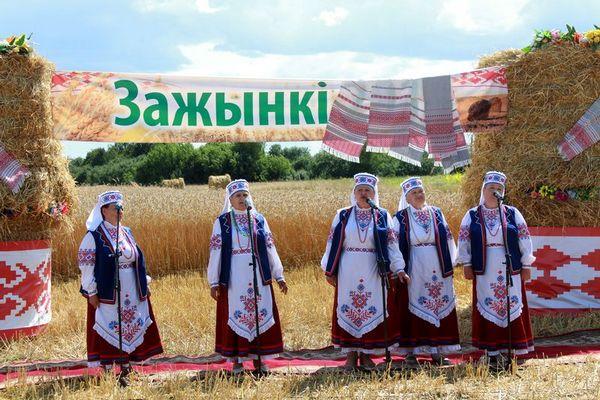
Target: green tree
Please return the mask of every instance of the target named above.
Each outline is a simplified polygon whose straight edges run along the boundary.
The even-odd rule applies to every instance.
[[[135,181],[142,184],[157,184],[162,180],[183,177],[189,161],[194,153],[194,147],[190,144],[156,144],[150,151],[140,162],[137,167],[135,174]]]
[[[261,171],[260,176],[260,181],[272,181],[287,180],[292,178],[293,170],[292,166],[289,160],[282,155],[274,156],[269,155],[260,159],[258,163]]]
[[[232,148],[236,156],[236,164],[234,168],[234,177],[237,179],[242,178],[251,181],[256,181],[260,180],[260,161],[264,156],[265,158],[264,143],[235,143]]]

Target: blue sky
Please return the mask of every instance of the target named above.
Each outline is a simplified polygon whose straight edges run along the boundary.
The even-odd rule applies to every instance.
[[[507,48],[520,48],[529,43],[535,28],[563,28],[568,22],[584,32],[600,22],[600,0],[547,1],[523,0],[484,1],[480,0],[339,0],[262,1],[216,0],[122,0],[84,1],[66,0],[10,2],[3,0],[0,15],[0,36],[32,31],[37,51],[54,62],[58,70],[88,70],[122,72],[185,73],[189,75],[270,78],[369,79],[429,76],[458,72],[472,67],[479,56]],[[81,156],[99,144],[63,142],[65,152],[69,157]],[[318,143],[311,143],[312,150],[318,149]]]

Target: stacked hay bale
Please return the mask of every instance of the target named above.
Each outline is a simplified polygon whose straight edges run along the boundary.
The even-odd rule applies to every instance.
[[[531,226],[598,226],[600,222],[600,200],[596,199],[559,201],[549,198],[532,198],[531,193],[541,185],[549,184],[564,190],[568,188],[597,188],[600,181],[600,145],[595,145],[567,163],[557,153],[557,145],[583,114],[600,95],[600,52],[575,46],[550,46],[541,50],[522,55],[515,51],[505,52],[483,58],[480,67],[502,64],[506,64],[509,90],[509,105],[508,126],[500,133],[475,134],[472,163],[463,180],[464,207],[477,205],[483,176],[487,170],[498,170],[508,174],[507,202],[519,208]]]
[[[167,179],[163,180],[162,179],[161,186],[169,188],[184,189],[185,187],[185,182],[184,178],[177,178],[173,179]]]
[[[76,196],[74,182],[68,170],[67,160],[62,154],[61,143],[53,138],[52,110],[50,100],[50,85],[55,66],[40,56],[29,54],[12,53],[0,55],[0,144],[22,164],[29,169],[30,173],[20,190],[15,194],[0,180],[0,241],[13,241],[51,239],[56,234],[68,232],[72,227],[71,209],[75,206]]]
[[[212,189],[225,189],[227,185],[231,182],[231,177],[228,173],[224,175],[217,175],[213,176],[213,175],[209,176],[208,181],[208,187]]]

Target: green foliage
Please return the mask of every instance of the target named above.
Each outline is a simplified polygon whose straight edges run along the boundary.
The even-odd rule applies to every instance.
[[[188,184],[206,184],[210,175],[230,174],[234,178],[243,178],[253,181],[303,180],[320,178],[325,179],[350,177],[359,172],[369,172],[382,177],[389,177],[413,175],[429,175],[441,173],[440,169],[433,166],[433,160],[424,155],[421,167],[411,165],[383,154],[362,152],[360,164],[340,159],[322,151],[312,156],[307,148],[297,146],[293,147],[284,147],[274,143],[266,153],[264,143],[211,143],[198,147],[187,144],[116,143],[107,149],[100,148],[92,150],[84,157],[71,160],[69,166],[71,173],[78,184],[127,184],[133,182],[141,184],[158,184],[161,180],[183,177]]]

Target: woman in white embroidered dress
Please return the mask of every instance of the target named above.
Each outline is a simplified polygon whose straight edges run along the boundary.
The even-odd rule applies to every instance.
[[[224,209],[214,224],[210,244],[210,254],[208,268],[208,279],[211,289],[211,297],[217,301],[215,348],[217,352],[233,362],[233,373],[243,372],[243,361],[248,358],[252,359],[257,369],[257,355],[261,354],[261,360],[272,358],[283,351],[283,345],[280,322],[271,282],[274,278],[284,295],[288,290],[283,274],[283,267],[274,245],[273,237],[267,222],[255,209],[250,194],[248,182],[244,180],[234,180],[226,187]],[[252,245],[249,235],[249,222],[247,216],[247,203],[251,206],[252,224],[255,240],[259,296],[258,300],[259,318],[259,338],[256,337],[256,317],[254,303],[252,256]],[[267,369],[263,363],[262,370]]]
[[[382,252],[390,278],[399,278],[404,281],[409,280],[404,271],[404,263],[392,230],[392,218],[383,208],[375,211],[376,225],[372,219],[371,211],[367,199],[371,200],[378,206],[377,178],[371,174],[361,173],[354,176],[354,188],[350,197],[352,206],[338,211],[333,221],[325,253],[321,262],[327,280],[335,289],[332,324],[332,343],[347,353],[346,368],[357,368],[359,360],[362,367],[369,368],[375,366],[369,354],[382,354],[386,348],[394,349],[399,338],[398,328],[400,324],[397,308],[392,291],[386,290],[387,324],[387,344],[383,324],[384,316],[381,280],[377,264],[376,252],[379,247]],[[390,287],[396,287],[395,281]]]
[[[409,295],[399,296],[401,300],[400,308],[409,310],[410,314],[407,332],[401,338],[400,345],[403,353],[408,351],[407,362],[416,362],[415,355],[424,354],[430,355],[434,363],[445,366],[450,362],[442,355],[460,351],[460,345],[453,279],[453,269],[457,250],[449,227],[441,210],[426,203],[426,196],[422,180],[416,176],[402,182],[401,187],[403,191],[398,210],[394,218],[394,229],[407,266],[406,270],[411,279],[407,289]],[[407,290],[400,287],[399,292]]]
[[[156,321],[153,314],[148,285],[150,277],[146,275],[145,263],[142,251],[137,245],[129,228],[120,225],[118,248],[120,252],[118,272],[121,286],[122,320],[122,354],[119,350],[119,330],[115,284],[115,263],[114,258],[117,235],[117,218],[122,209],[123,197],[119,191],[108,191],[99,195],[97,203],[87,219],[86,226],[88,230],[81,243],[78,253],[78,261],[81,272],[81,292],[88,300],[87,329],[87,341],[88,363],[91,367],[101,365],[106,367],[115,363],[120,364],[124,375],[130,371],[130,362],[142,361],[163,351]]]
[[[503,238],[503,230],[507,237],[513,268],[511,275],[513,285],[509,286],[510,302],[510,326],[512,347],[516,355],[525,354],[534,350],[533,336],[531,327],[524,282],[530,278],[530,266],[535,260],[532,251],[532,245],[527,225],[522,215],[515,207],[503,206],[503,220],[501,224],[498,209],[498,201],[494,194],[504,195],[506,177],[502,172],[490,171],[485,174],[482,186],[479,206],[471,209],[466,213],[461,223],[458,245],[458,263],[463,265],[465,277],[473,281],[472,345],[487,351],[491,367],[502,368],[507,363],[499,354],[507,352],[508,345],[507,334],[507,321],[505,253]]]

